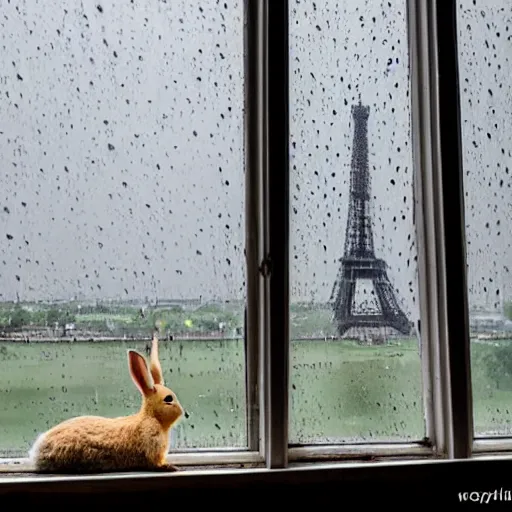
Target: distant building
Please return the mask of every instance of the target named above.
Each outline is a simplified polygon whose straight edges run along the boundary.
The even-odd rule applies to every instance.
[[[482,312],[470,314],[469,321],[471,330],[475,332],[509,331],[512,332],[512,321],[509,320],[500,313],[487,312],[489,313]]]
[[[75,323],[66,323],[64,327],[64,335],[69,334],[75,330],[76,328]]]

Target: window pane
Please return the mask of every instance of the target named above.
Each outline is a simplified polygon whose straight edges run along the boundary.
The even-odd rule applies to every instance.
[[[482,1],[462,0],[458,5],[458,37],[465,204],[470,327],[471,336],[472,378],[474,402],[474,427],[476,436],[508,435],[512,434],[512,418],[510,412],[512,397],[512,279],[511,271],[512,215],[511,169],[512,91],[510,80],[512,72],[512,13],[509,2],[505,0]]]
[[[142,401],[128,373],[126,350],[133,347],[145,354],[155,322],[161,327],[160,357],[166,381],[191,415],[177,426],[171,441],[175,448],[246,446],[243,317],[245,294],[243,128],[243,52],[241,0],[199,3],[189,0],[166,2],[80,2],[66,0],[48,10],[46,1],[2,3],[0,136],[2,232],[0,286],[0,404],[0,455],[24,456],[38,433],[69,417],[86,414],[114,416],[136,413]]]
[[[292,264],[291,273],[291,443],[358,442],[419,440],[425,436],[422,379],[417,329],[419,312],[416,239],[413,208],[413,169],[410,126],[410,95],[406,1],[348,0],[344,1],[302,2],[291,2],[291,178],[292,200],[291,223]]]

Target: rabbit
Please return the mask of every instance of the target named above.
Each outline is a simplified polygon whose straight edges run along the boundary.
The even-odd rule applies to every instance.
[[[142,406],[136,414],[124,417],[110,418],[95,416],[80,416],[63,421],[38,437],[29,451],[29,457],[38,473],[98,473],[120,471],[179,471],[176,467],[167,463],[166,458],[168,450],[170,429],[187,414],[178,400],[174,392],[165,386],[158,354],[158,339],[154,333],[152,343],[150,361],[150,372],[143,356],[135,350],[128,350],[128,364],[132,379],[142,395]]]

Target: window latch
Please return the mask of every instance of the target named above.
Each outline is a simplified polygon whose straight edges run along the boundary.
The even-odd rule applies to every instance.
[[[262,276],[266,278],[270,276],[271,272],[272,262],[269,256],[266,256],[261,262],[259,267],[259,271]]]

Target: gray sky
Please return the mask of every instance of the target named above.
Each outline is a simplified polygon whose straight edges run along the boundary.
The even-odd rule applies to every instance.
[[[2,299],[51,299],[72,297],[95,298],[242,298],[244,293],[244,227],[242,2],[238,1],[118,1],[90,1],[62,0],[57,7],[48,8],[48,2],[29,0],[1,6],[0,153],[3,168],[0,213],[2,221],[0,289]],[[343,251],[353,126],[349,107],[360,98],[371,107],[369,123],[370,163],[374,209],[376,253],[390,264],[389,276],[408,315],[417,316],[416,246],[412,212],[412,167],[405,1],[347,0],[291,1],[291,80],[292,300],[328,300]],[[495,303],[495,288],[511,281],[504,273],[512,237],[510,225],[510,133],[510,34],[505,30],[511,16],[494,7],[504,0],[474,7],[471,1],[461,2],[472,9],[461,24],[463,31],[461,77],[468,91],[462,95],[469,209],[471,303]]]
[[[474,6],[471,0],[464,0],[459,11],[459,39],[462,124],[466,197],[466,211],[470,296],[474,304],[486,304],[490,307],[497,307],[501,297],[510,299],[512,295],[512,131],[512,86],[510,78],[512,74],[512,9],[508,0],[479,0]]]

